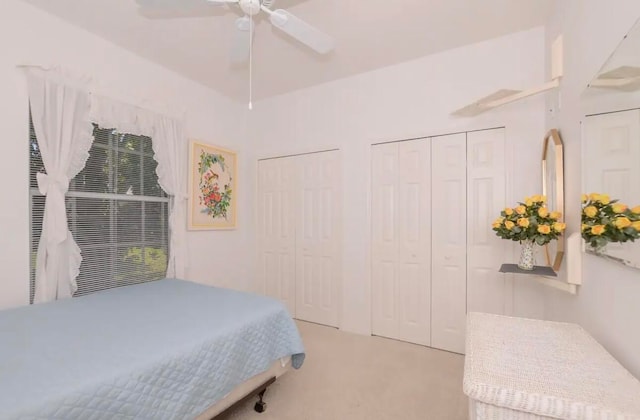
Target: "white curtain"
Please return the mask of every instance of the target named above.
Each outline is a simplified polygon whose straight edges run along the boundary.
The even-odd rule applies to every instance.
[[[167,273],[167,277],[184,278],[187,265],[186,242],[186,180],[187,144],[182,123],[178,120],[98,95],[91,95],[91,120],[103,128],[112,128],[122,133],[150,136],[153,144],[154,158],[158,164],[156,171],[159,179],[159,184],[170,197],[170,215],[169,220],[170,242],[170,252]]]
[[[186,179],[186,143],[182,125],[174,120],[164,117],[159,117],[153,136],[153,143],[154,157],[158,164],[156,171],[160,185],[171,197],[171,204],[169,221],[170,241],[170,253],[167,272],[167,277],[185,278],[185,272],[187,257],[185,250],[186,218],[186,201],[188,197],[184,186]]]
[[[46,196],[42,230],[36,259],[35,304],[72,296],[77,289],[76,281],[82,259],[80,250],[67,226],[65,195],[69,187],[69,181],[82,170],[86,162],[93,139],[92,134],[93,127],[89,120],[90,99],[87,91],[67,82],[58,73],[35,68],[26,69],[32,119],[46,173],[37,173],[38,187],[41,193]]]

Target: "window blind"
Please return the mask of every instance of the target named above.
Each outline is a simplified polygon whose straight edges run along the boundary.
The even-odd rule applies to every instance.
[[[114,130],[94,127],[94,139],[85,168],[70,183],[69,191],[66,195],[66,207],[69,228],[82,251],[83,260],[77,280],[78,289],[74,296],[79,296],[106,289],[162,279],[166,274],[168,255],[168,211],[169,199],[158,183],[156,172],[157,162],[153,159],[152,141],[150,137],[118,133]],[[35,291],[35,275],[36,255],[42,227],[45,198],[38,190],[36,173],[45,172],[32,122],[30,125],[30,191],[31,213],[31,278],[30,297],[32,303]]]

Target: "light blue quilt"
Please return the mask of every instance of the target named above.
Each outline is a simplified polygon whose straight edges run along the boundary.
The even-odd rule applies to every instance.
[[[109,290],[82,297],[22,308],[0,311],[0,419],[92,419],[191,419],[222,398],[237,385],[266,370],[278,359],[292,354],[292,365],[298,369],[304,361],[303,345],[295,324],[282,304],[266,297],[200,285],[182,280],[166,279],[161,281]]]

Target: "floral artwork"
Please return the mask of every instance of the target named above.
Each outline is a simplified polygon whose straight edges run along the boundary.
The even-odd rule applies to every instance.
[[[231,151],[203,144],[192,142],[191,147],[191,186],[189,228],[197,230],[208,229],[230,229],[236,227],[236,169],[237,161],[236,154]]]

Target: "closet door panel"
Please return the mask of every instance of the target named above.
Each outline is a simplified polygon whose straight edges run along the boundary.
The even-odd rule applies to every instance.
[[[296,220],[297,229],[296,248],[296,315],[299,319],[331,326],[338,326],[339,314],[339,295],[341,264],[341,169],[339,152],[333,151],[295,157],[298,183],[298,208]]]
[[[583,172],[585,178],[584,185],[586,193],[608,193],[612,199],[618,199],[623,203],[633,206],[640,201],[640,159],[640,110],[625,111],[586,117],[584,129],[585,140],[584,161],[589,166]],[[633,261],[638,259],[633,257],[640,254],[640,242],[632,243],[628,242],[623,245],[615,243],[607,244],[607,254],[625,260]]]
[[[397,299],[399,336],[406,341],[426,345],[430,344],[430,285],[431,237],[430,231],[431,219],[430,150],[430,139],[410,140],[398,144],[399,151],[398,214],[398,243],[399,247],[398,262],[398,294]]]
[[[399,220],[398,209],[399,185],[399,148],[398,143],[391,143],[372,146],[372,334],[392,338],[400,339],[399,328],[399,309],[397,303],[399,292],[399,233],[398,224]]]
[[[466,146],[466,133],[432,138],[432,277],[432,303],[431,342],[433,347],[460,353],[464,353],[466,313],[467,264],[466,258],[467,246],[467,227]]]
[[[495,235],[490,225],[504,206],[506,197],[505,168],[505,133],[504,128],[467,133],[467,245],[468,249],[467,260],[467,308],[469,312],[483,312],[505,314],[508,300],[513,297],[506,295],[507,288],[505,275],[498,272],[497,268],[506,260],[506,243]]]
[[[263,293],[282,301],[295,317],[295,226],[294,221],[295,213],[294,206],[295,182],[294,169],[292,159],[271,159],[258,162],[258,189],[259,193],[258,206],[259,257],[260,265],[258,272],[263,289]]]

